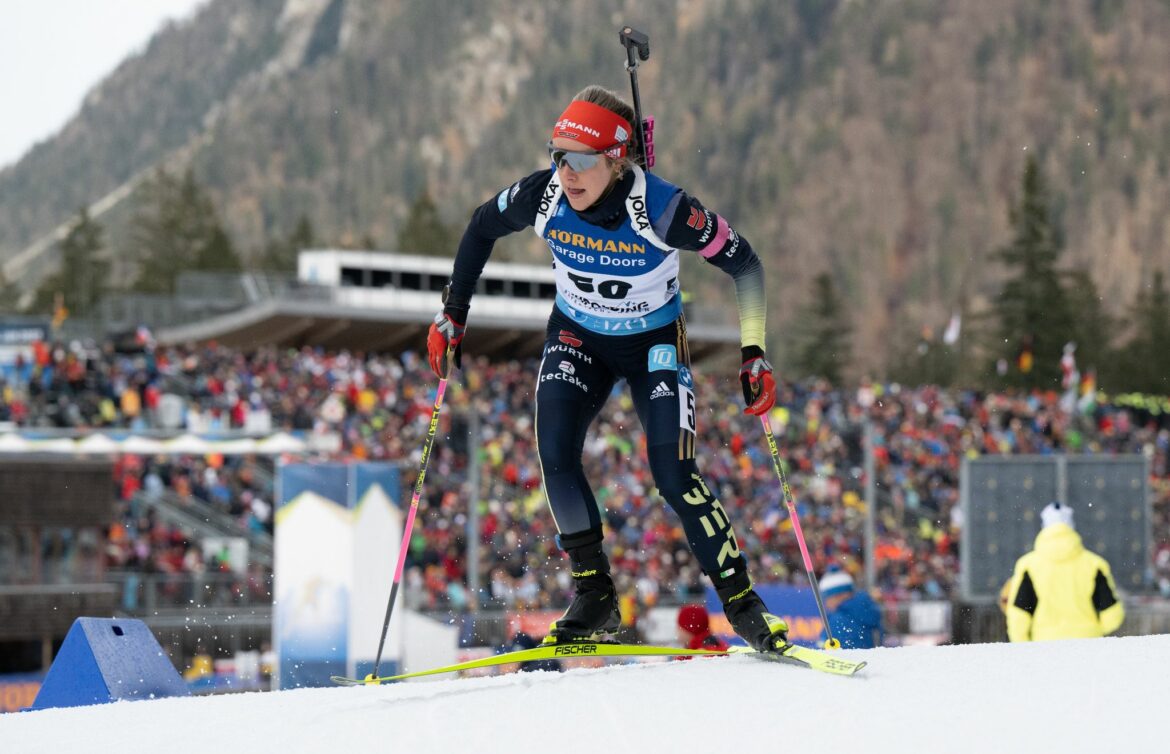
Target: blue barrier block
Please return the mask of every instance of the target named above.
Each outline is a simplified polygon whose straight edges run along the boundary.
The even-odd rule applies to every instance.
[[[30,710],[102,704],[122,700],[135,700],[189,695],[190,691],[147,626],[141,620],[127,619],[78,618],[70,629],[42,685]]]

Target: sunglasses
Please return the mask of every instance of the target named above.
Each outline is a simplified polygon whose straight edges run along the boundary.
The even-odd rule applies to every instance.
[[[555,169],[566,165],[575,172],[586,171],[596,166],[601,159],[606,156],[606,151],[592,151],[586,152],[572,151],[561,148],[554,147],[550,141],[548,145],[549,153]]]

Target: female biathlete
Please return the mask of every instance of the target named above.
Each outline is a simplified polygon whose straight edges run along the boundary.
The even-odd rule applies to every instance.
[[[733,629],[758,651],[776,651],[786,646],[787,624],[770,613],[754,589],[727,512],[700,476],[695,461],[696,408],[679,284],[679,251],[694,251],[732,277],[738,301],[742,351],[741,383],[749,414],[761,415],[773,406],[776,390],[771,366],[765,358],[765,298],[762,265],[750,245],[720,217],[674,185],[646,172],[637,164],[633,109],[612,91],[592,85],[578,94],[556,122],[548,145],[552,166],[523,178],[476,209],[462,238],[442,307],[428,333],[429,364],[439,377],[445,377],[447,349],[454,349],[456,366],[476,283],[497,239],[530,226],[550,246],[558,294],[548,324],[536,393],[536,436],[546,496],[558,529],[557,543],[569,555],[576,593],[564,615],[552,624],[546,643],[597,640],[619,629],[618,601],[603,543],[602,519],[581,463],[585,434],[619,378],[626,379],[647,440],[648,461],[660,493],[680,517],[692,551],[714,585]]]

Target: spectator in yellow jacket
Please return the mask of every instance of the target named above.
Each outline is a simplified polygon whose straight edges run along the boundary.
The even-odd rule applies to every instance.
[[[1124,618],[1124,607],[1118,596],[1109,565],[1102,557],[1086,549],[1074,527],[1072,509],[1058,502],[1052,502],[1041,512],[1042,528],[1035,541],[1034,549],[1019,559],[1009,584],[1006,617],[1009,638],[1012,642],[1100,637],[1118,630]]]

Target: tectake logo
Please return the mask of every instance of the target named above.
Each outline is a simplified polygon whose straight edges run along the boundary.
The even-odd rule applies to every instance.
[[[577,337],[570,331],[562,329],[559,333],[558,338],[560,342],[575,348],[579,348],[583,345],[583,341]]]
[[[729,259],[735,255],[738,249],[740,241],[739,237],[734,230],[729,228],[729,242],[724,252],[724,257]]]
[[[576,370],[575,366],[571,362],[567,361],[561,361],[558,367],[561,371],[569,375],[575,374]]]
[[[560,371],[549,372],[541,374],[539,380],[539,385],[551,381],[568,383],[573,385],[585,393],[589,393],[589,386],[582,380],[574,374],[576,371],[572,364],[566,361],[562,361],[559,366]]]

